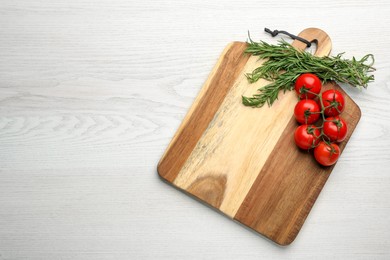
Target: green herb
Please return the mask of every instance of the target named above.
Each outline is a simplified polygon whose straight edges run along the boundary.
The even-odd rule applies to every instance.
[[[242,96],[242,103],[247,106],[257,107],[261,107],[266,103],[270,106],[278,99],[278,95],[280,91],[286,92],[292,90],[294,86],[294,82],[299,75],[305,73],[312,73],[317,75],[324,82],[331,80],[351,85],[353,87],[366,88],[369,82],[374,80],[374,76],[367,74],[376,70],[372,67],[374,63],[374,56],[369,54],[358,60],[354,57],[350,60],[342,58],[343,53],[330,57],[317,57],[308,52],[296,50],[291,44],[281,40],[278,45],[274,45],[261,41],[256,43],[250,39],[247,48],[245,52],[266,60],[261,66],[257,68],[251,73],[246,74],[248,81],[252,83],[257,81],[262,78],[273,82],[259,89],[259,93],[255,94],[251,97]]]

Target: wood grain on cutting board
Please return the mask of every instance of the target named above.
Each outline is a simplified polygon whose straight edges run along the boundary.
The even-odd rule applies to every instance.
[[[260,87],[266,85],[267,81],[261,80],[253,84],[249,84],[244,74],[250,72],[263,62],[256,57],[243,54],[247,43],[235,42],[227,46],[159,163],[158,170],[160,176],[177,187],[196,197],[234,219],[262,234],[279,244],[286,245],[292,242],[296,236],[319,193],[326,181],[333,167],[322,167],[317,164],[311,155],[296,148],[293,139],[293,132],[297,125],[293,117],[293,110],[298,98],[293,92],[282,93],[272,107],[265,106],[257,109],[243,106],[241,102],[241,95],[251,96]],[[307,29],[299,35],[309,40],[318,40],[317,56],[329,55],[332,43],[325,33],[317,29]],[[347,139],[340,148],[344,147],[360,117],[360,110],[346,94],[346,109],[342,115],[349,124],[349,131]],[[305,44],[294,40],[294,47],[304,50]],[[333,87],[339,89],[335,83],[329,83],[325,88]]]

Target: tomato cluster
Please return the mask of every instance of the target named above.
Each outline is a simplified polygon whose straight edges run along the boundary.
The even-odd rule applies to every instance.
[[[344,119],[339,116],[343,111],[345,106],[345,100],[341,92],[334,89],[327,90],[321,93],[322,85],[321,80],[315,75],[310,73],[306,73],[299,76],[295,83],[295,90],[300,100],[296,105],[294,111],[295,118],[300,125],[297,128],[294,135],[295,142],[298,147],[305,150],[314,149],[314,156],[317,162],[324,166],[329,166],[334,164],[338,159],[340,155],[340,149],[337,143],[341,142],[347,137],[348,127]]]

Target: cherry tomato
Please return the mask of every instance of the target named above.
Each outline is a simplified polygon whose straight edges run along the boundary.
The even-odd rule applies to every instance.
[[[323,131],[326,136],[330,139],[330,141],[342,142],[346,137],[347,136],[348,128],[346,123],[341,117],[337,116],[336,117],[332,117],[326,118],[324,123],[323,126]]]
[[[334,143],[328,144],[322,141],[315,147],[314,152],[314,156],[317,162],[324,166],[329,166],[334,164],[338,159],[340,155],[340,149],[338,145]]]
[[[299,148],[307,150],[317,145],[319,141],[318,137],[319,137],[321,133],[320,130],[316,127],[312,125],[300,125],[296,130],[294,136],[295,142],[296,144]]]
[[[340,92],[336,90],[332,89],[326,91],[322,93],[322,105],[325,107],[324,114],[329,117],[330,116],[336,116],[343,112],[345,105],[345,101],[343,96],[341,92]]]
[[[316,96],[316,94],[319,94],[321,90],[322,85],[321,80],[315,75],[310,73],[307,73],[300,75],[297,79],[295,83],[295,90],[298,95],[300,99],[314,99]],[[308,93],[307,91],[314,92],[312,93]]]
[[[305,99],[298,102],[295,107],[294,111],[294,115],[297,121],[301,124],[312,124],[316,122],[319,119],[320,115],[320,109],[317,103],[313,100],[309,99]]]

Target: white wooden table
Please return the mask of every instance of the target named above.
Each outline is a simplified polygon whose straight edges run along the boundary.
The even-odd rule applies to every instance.
[[[365,1],[329,0],[322,3],[311,1],[214,1],[198,0],[187,4],[183,1],[73,0],[2,0],[0,4],[0,259],[297,259],[390,259],[390,58],[389,1]],[[376,58],[376,79],[366,91],[347,90],[362,110],[362,118],[354,134],[294,243],[287,247],[280,247],[251,232],[165,184],[157,176],[156,165],[171,138],[224,47],[231,41],[246,41],[248,29],[255,40],[277,41],[262,32],[264,27],[287,30],[295,34],[307,27],[317,27],[326,31],[333,39],[333,55],[346,50],[346,57],[359,56],[372,52]]]

